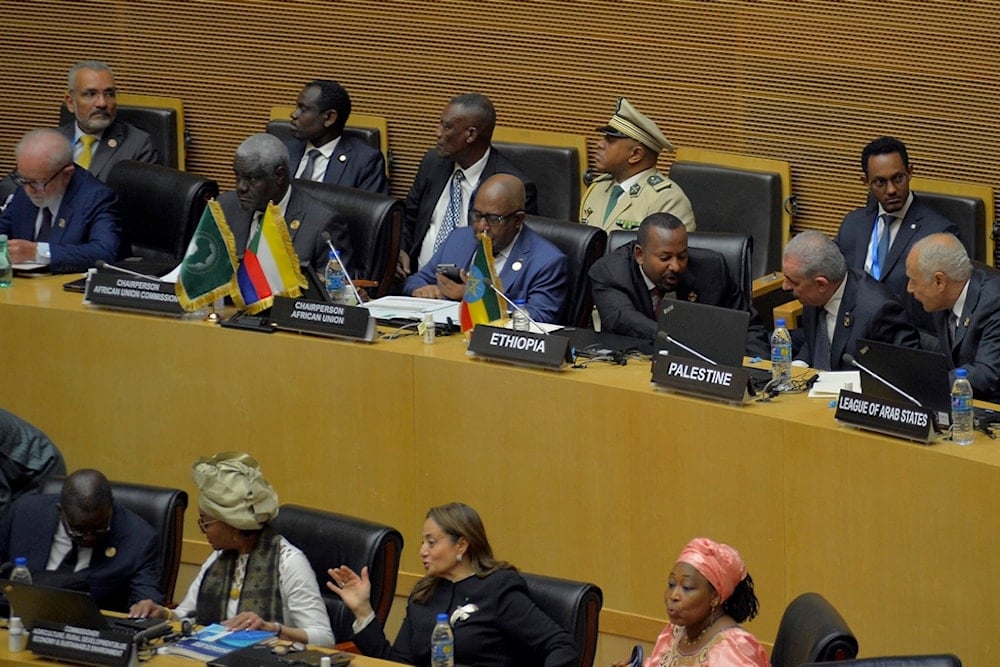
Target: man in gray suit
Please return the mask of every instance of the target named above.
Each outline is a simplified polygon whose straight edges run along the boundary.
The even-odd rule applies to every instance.
[[[345,218],[331,207],[289,184],[289,153],[281,140],[269,134],[261,133],[250,136],[238,148],[232,165],[236,178],[236,189],[221,194],[218,200],[234,237],[237,253],[241,259],[269,202],[274,202],[282,212],[299,261],[303,264],[310,264],[318,271],[324,270],[328,260],[328,246],[322,236],[324,230],[329,233],[345,267],[350,268],[352,252],[349,230]]]

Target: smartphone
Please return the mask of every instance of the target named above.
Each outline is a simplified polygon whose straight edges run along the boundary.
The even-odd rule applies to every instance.
[[[463,282],[460,273],[459,267],[454,264],[438,264],[436,267],[436,272],[445,276],[454,282],[460,283]]]

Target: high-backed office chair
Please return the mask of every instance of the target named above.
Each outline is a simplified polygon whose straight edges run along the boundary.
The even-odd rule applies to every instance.
[[[354,135],[372,147],[381,151],[386,165],[387,177],[391,175],[392,152],[389,148],[388,139],[388,123],[385,117],[356,113],[352,111],[344,130],[344,134]],[[266,132],[275,136],[285,142],[290,141],[294,138],[291,131],[290,118],[295,106],[273,106],[270,111],[270,119],[266,126]]]
[[[795,667],[810,662],[831,662],[853,659],[858,653],[858,643],[848,625],[834,607],[821,595],[809,592],[801,594],[788,605],[781,619],[770,660],[772,667]]]
[[[538,212],[540,216],[561,220],[579,221],[582,176],[587,166],[587,154],[586,137],[564,133],[501,127],[495,127],[491,143],[509,159],[536,185]]]
[[[593,302],[588,272],[593,263],[603,255],[608,235],[602,229],[573,222],[544,218],[537,216],[527,216],[525,222],[533,231],[539,234],[558,247],[567,256],[567,290],[566,299],[561,315],[561,322],[575,327],[587,327],[590,321]]]
[[[346,217],[349,223],[353,253],[353,273],[363,284],[371,287],[372,296],[376,298],[386,295],[391,287],[400,248],[404,209],[403,204],[399,200],[388,196],[338,185],[295,179],[292,184],[331,206]]]
[[[178,489],[141,484],[111,481],[110,485],[114,499],[149,523],[156,531],[160,539],[161,553],[161,587],[165,596],[165,603],[169,606],[173,605],[176,582],[180,564],[183,535],[183,517],[188,504],[188,493]],[[62,489],[64,478],[50,478],[45,481],[41,488],[41,493],[58,494]]]
[[[535,604],[559,625],[566,629],[574,639],[580,659],[574,664],[578,667],[592,667],[595,658],[598,633],[599,617],[603,602],[602,590],[594,584],[578,582],[522,572],[523,577],[528,585],[529,594]]]
[[[319,581],[321,594],[329,615],[335,639],[342,642],[352,637],[353,614],[336,594],[329,591],[323,583],[328,580],[327,569],[346,564],[358,573],[364,567],[368,567],[372,586],[371,603],[379,623],[384,625],[391,609],[395,592],[403,541],[402,535],[391,527],[348,516],[295,505],[281,505],[277,516],[271,522],[272,528],[305,553]]]
[[[182,260],[208,200],[219,195],[218,183],[195,174],[157,165],[134,161],[123,161],[114,165],[108,177],[108,185],[117,192],[119,199],[119,211],[122,222],[122,246],[119,254],[123,257],[138,257],[155,262],[178,263]]]
[[[151,135],[153,145],[159,153],[161,164],[184,171],[186,164],[186,149],[191,140],[185,126],[183,103],[180,98],[146,95],[118,93],[116,117],[133,125]],[[74,119],[74,115],[63,104],[60,111],[60,125],[67,123]]]
[[[959,227],[959,234],[971,258],[995,266],[995,241],[994,237],[995,207],[993,189],[990,185],[952,181],[922,177],[913,177],[910,183],[911,190],[934,209]]]
[[[836,667],[962,667],[961,659],[952,654],[940,654],[934,655],[889,656],[865,658],[838,662]],[[801,667],[819,667],[827,663],[810,663],[801,665]]]

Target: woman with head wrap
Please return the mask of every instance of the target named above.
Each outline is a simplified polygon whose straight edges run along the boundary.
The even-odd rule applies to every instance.
[[[280,638],[322,646],[333,646],[334,640],[328,615],[312,568],[303,553],[271,529],[267,523],[278,513],[278,495],[263,476],[256,461],[247,454],[227,452],[199,460],[193,466],[193,478],[199,490],[199,526],[214,550],[203,565],[184,598],[173,612],[147,599],[132,607],[131,615],[170,618],[192,618],[198,625],[221,623],[231,629],[272,631]]]
[[[695,538],[683,549],[670,573],[664,596],[669,622],[657,640],[652,653],[643,663],[643,667],[768,667],[768,660],[758,640],[738,624],[756,616],[758,607],[752,581],[738,552],[730,546],[704,538]],[[629,660],[615,663],[616,667],[628,665]]]

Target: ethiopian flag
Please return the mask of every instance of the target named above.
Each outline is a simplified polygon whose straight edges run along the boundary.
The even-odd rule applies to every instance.
[[[467,275],[465,292],[460,307],[460,318],[462,333],[472,330],[476,324],[490,322],[501,318],[503,314],[498,295],[489,285],[493,285],[502,292],[503,287],[495,273],[493,262],[492,243],[488,236],[482,233],[479,237],[479,244],[474,254],[472,264]]]
[[[238,289],[232,296],[237,306],[251,315],[273,306],[273,296],[298,297],[307,284],[299,266],[299,261],[279,207],[273,203],[269,203],[262,217],[259,227],[247,247],[236,275]]]
[[[194,311],[234,292],[236,287],[234,278],[237,264],[234,238],[217,201],[213,199],[208,202],[182,261],[175,289],[181,307],[187,311]]]

